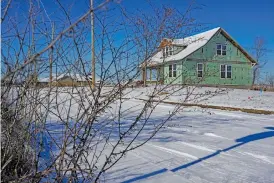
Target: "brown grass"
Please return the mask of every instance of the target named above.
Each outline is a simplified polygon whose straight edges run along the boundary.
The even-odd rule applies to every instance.
[[[52,82],[52,84],[51,85],[55,87],[72,87],[83,86],[87,86],[90,84],[87,82],[83,82],[67,81],[60,81],[56,82]],[[44,83],[46,84],[38,84],[38,86],[43,87],[49,87],[49,83]]]
[[[167,92],[161,92],[157,95],[166,95],[170,93]]]
[[[274,87],[268,86],[263,86],[265,85],[259,86],[261,85],[256,85],[252,87],[251,90],[255,90],[260,91],[262,89],[264,91],[274,92]]]

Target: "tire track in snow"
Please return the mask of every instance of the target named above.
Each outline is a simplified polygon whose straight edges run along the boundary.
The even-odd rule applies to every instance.
[[[151,144],[148,144],[151,146],[164,151],[168,152],[172,154],[176,154],[182,156],[187,157],[194,160],[200,159],[198,157],[191,155],[187,153],[182,152],[175,150],[167,148],[164,147]]]
[[[152,144],[145,144],[148,145],[151,147],[153,147],[162,151],[173,154],[181,156],[190,158],[192,160],[198,160],[199,158],[195,156],[191,155],[190,154],[179,151],[173,149],[167,148],[160,146]],[[211,164],[210,163],[209,161],[204,161],[199,163],[200,166],[201,164],[201,166],[210,170],[214,172],[219,173],[223,175],[225,175],[225,172],[220,171],[209,167],[205,165],[203,162],[207,163],[207,164]],[[181,174],[178,172],[176,172],[176,174]],[[173,173],[175,173],[174,171]]]
[[[199,159],[198,157],[176,150],[160,146],[152,144],[145,144],[165,152],[181,156],[190,158],[190,159],[194,160],[194,161]],[[198,164],[204,168],[208,169],[213,172],[221,174],[222,176],[226,176],[227,175],[225,171],[222,171],[218,169],[214,168],[209,168],[211,167],[207,166],[212,164],[207,160],[203,160],[203,162],[201,162]],[[237,175],[239,181],[247,182],[247,176]],[[237,157],[232,155],[231,155],[227,153],[222,152],[220,155],[224,154],[228,156],[235,157]],[[184,177],[180,172],[173,172],[169,170],[169,172],[171,172]],[[201,178],[199,174],[195,174],[194,176]],[[212,182],[207,180],[206,180],[204,176],[203,181],[210,182]],[[214,152],[216,152],[212,149],[207,149]]]
[[[136,151],[133,153],[134,155],[135,156],[149,162],[146,163],[153,165],[152,166],[161,168],[170,167],[170,163],[162,161],[158,162],[157,160],[153,162],[153,158],[148,158],[150,153],[153,157],[154,155],[148,151],[148,152],[141,149],[138,150],[143,151],[146,153],[139,152],[141,153],[137,153]],[[151,147],[159,150],[165,152],[184,157],[186,157],[192,160],[196,160],[199,159],[199,158],[190,154],[186,153],[176,150],[164,147],[158,145],[150,144],[146,144],[145,146]],[[203,161],[198,164],[204,168],[208,169],[213,172],[221,174],[221,176],[225,176],[227,175],[225,171],[224,172],[219,170],[219,169],[207,167],[209,166],[206,166],[212,164],[208,161]],[[211,149],[201,146],[199,146],[191,144],[190,147],[191,145],[194,149],[196,147],[197,149],[204,150],[210,152],[214,151],[215,150]],[[185,179],[185,171],[181,172],[173,172],[168,169],[168,173],[172,173],[174,175],[179,176]],[[206,180],[206,176],[205,178],[202,174],[193,174],[193,176],[201,179],[206,182],[210,182],[210,180]],[[236,180],[241,181],[247,181],[247,176],[237,175],[238,179]],[[193,182],[193,180],[189,179],[187,179],[188,181]],[[158,156],[158,158],[161,158],[161,156]],[[183,144],[187,144],[189,143],[185,143]]]
[[[274,163],[272,162],[270,157],[263,155],[254,154],[249,152],[243,152],[235,150],[230,150],[233,152],[238,153],[245,156],[251,156],[251,157],[256,159],[260,161],[260,162],[262,161],[266,163],[274,165]],[[192,143],[180,142],[182,144],[186,146],[188,146],[196,149],[205,151],[210,152],[215,152],[218,150],[210,149],[208,148],[203,146],[191,144]],[[222,155],[227,156],[234,157],[238,157],[240,156],[233,155],[229,153],[223,152],[220,153],[221,157]]]
[[[213,133],[204,133],[203,135],[211,137],[219,138],[229,140],[234,140],[229,138],[228,138],[217,135]]]
[[[191,144],[191,143],[182,142],[178,142],[186,146],[194,148],[200,150],[209,152],[214,153],[218,151],[220,151],[220,149],[211,149],[203,146]],[[224,152],[220,152],[220,155],[224,155],[232,157],[237,157],[235,156],[231,155],[228,153]]]
[[[243,155],[247,155],[252,157],[258,160],[266,162],[266,163],[274,165],[274,161],[273,163],[268,156],[255,154],[249,152],[245,152],[237,151],[233,150],[236,152]]]
[[[232,139],[220,136],[213,133],[204,133],[203,135],[216,138],[224,139],[232,141],[236,141],[233,139]],[[242,151],[232,150],[231,151],[239,153],[243,155],[243,153],[246,153],[244,151],[240,152]],[[248,144],[250,146],[255,148],[256,145]],[[226,153],[224,153],[228,155],[230,154]],[[229,155],[232,156],[234,155]]]
[[[273,162],[270,160],[271,158],[267,156],[263,155],[259,155],[248,152],[242,151],[232,150],[230,151],[235,152],[241,154],[245,156],[248,155],[248,156],[252,156],[252,157],[265,162],[270,164],[274,164],[274,162]],[[178,142],[180,143],[186,146],[187,146],[200,150],[210,152],[215,152],[218,150],[216,149],[210,149],[206,147],[185,142]],[[229,154],[231,153],[222,152],[219,154],[228,156],[233,157],[237,157],[237,156]]]
[[[271,158],[267,156],[263,155],[259,155],[248,152],[242,151],[232,150],[230,151],[235,152],[245,156],[247,155],[257,159],[258,160],[265,162],[269,164],[274,164],[274,162],[273,162],[270,160]],[[219,136],[213,133],[205,133],[204,135],[212,137],[220,138],[229,140],[233,140],[234,139],[230,139],[225,137]],[[229,153],[222,153],[222,154],[230,156],[234,156],[229,154]],[[193,144],[192,146],[194,147]]]
[[[214,153],[218,151],[221,151],[221,149],[211,149],[203,146],[191,144],[191,143],[182,142],[178,142],[186,146],[194,148],[200,150],[208,152]],[[231,157],[235,157],[234,158],[238,156],[236,156],[226,152],[220,152],[221,157],[222,155]],[[236,150],[235,152],[237,152]]]
[[[162,161],[156,160],[152,158],[148,158],[150,157],[154,157],[154,154],[150,153],[150,152],[143,149],[139,149],[136,151],[131,151],[131,153],[130,154],[144,160],[147,163],[153,166],[153,167],[157,167],[159,169],[165,169],[165,167],[170,167],[170,163],[172,162],[166,162],[166,160]],[[184,182],[194,183],[196,183],[191,180],[187,179],[185,179],[187,178],[183,175],[170,171],[167,169],[169,174],[176,176],[182,179],[183,177]],[[161,156],[157,156],[157,158],[161,159],[162,158]],[[153,155],[151,156],[147,155],[149,154]],[[168,172],[163,172],[166,173]],[[147,147],[147,144],[146,145]]]
[[[217,110],[215,110],[211,112],[215,113],[213,114],[219,115],[233,117],[240,119],[251,119],[260,120],[269,121],[269,118],[265,118],[261,116],[256,116],[251,114],[249,115],[242,114],[239,112],[235,113],[237,112],[233,112],[229,111],[225,112]],[[252,124],[258,124],[256,123],[250,123]],[[249,123],[251,122],[247,122]]]
[[[210,149],[206,147],[198,145],[195,145],[190,143],[182,142],[178,142],[186,146],[188,146],[196,149],[205,151],[210,152],[216,152],[216,150]]]

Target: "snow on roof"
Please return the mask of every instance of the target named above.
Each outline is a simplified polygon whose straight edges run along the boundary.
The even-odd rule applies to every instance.
[[[73,79],[73,80],[80,81],[86,81],[91,79],[91,76],[88,76],[88,80],[85,75],[75,74],[61,73],[63,74],[58,74],[57,77],[55,73],[54,75],[53,73],[52,78],[53,81],[57,81],[65,77],[69,77]],[[40,83],[41,82],[49,82],[50,78],[48,77],[42,77],[38,79]]]
[[[174,61],[182,59],[186,57],[190,54],[192,53],[206,44],[206,43],[222,28],[218,27],[205,32],[204,32],[191,36],[181,39],[177,39],[171,40],[173,45],[184,46],[186,46],[186,48],[174,55],[168,56],[170,57],[163,58],[162,51],[159,51],[149,59],[147,64],[148,66],[160,64],[164,62]]]
[[[48,82],[49,80],[49,78],[47,77],[39,77],[38,80],[40,82]]]

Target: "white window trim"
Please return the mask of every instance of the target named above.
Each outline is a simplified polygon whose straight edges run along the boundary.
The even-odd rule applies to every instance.
[[[226,77],[227,79],[232,79],[232,66],[230,65],[226,65]],[[228,74],[227,67],[230,66],[231,68],[231,72],[230,70],[231,76],[230,78],[227,77],[227,72]]]
[[[226,65],[225,64],[221,64],[220,65],[220,79],[226,79]],[[222,78],[222,66],[224,65],[225,67],[225,78]]]
[[[163,55],[164,59],[165,58],[174,54],[174,46],[166,46],[162,49]],[[171,51],[171,55],[170,53]]]
[[[173,68],[172,64],[169,64],[168,67],[168,77],[171,78],[173,74],[172,73],[172,68]],[[170,65],[171,67],[171,77],[170,74]]]
[[[232,79],[232,65],[223,64],[220,64],[220,79],[228,79]],[[226,66],[225,67],[225,78],[222,78],[221,76],[222,70],[221,69],[222,65]],[[231,77],[229,78],[227,76],[227,72],[228,74],[227,67],[230,66],[231,68],[231,72],[230,70],[231,74]]]
[[[203,77],[204,73],[204,64],[202,63],[197,63],[197,70],[196,68],[197,72],[197,77],[200,78],[202,78]],[[202,71],[202,76],[200,77],[199,77],[198,73],[200,72],[198,71]],[[199,69],[198,65],[201,64],[202,66],[202,70],[199,70]]]
[[[227,44],[225,44],[217,43],[216,46],[216,55],[218,56],[226,56],[227,54]],[[220,46],[221,44],[221,53],[222,54],[218,55],[218,53],[217,53],[219,49],[217,48],[219,44]],[[226,46],[226,50],[224,51],[226,51],[226,55],[223,55],[223,46]]]
[[[172,69],[172,76],[174,77],[177,77],[177,70],[177,64],[173,64]],[[176,75],[176,76],[175,76],[174,75],[174,70],[176,73],[175,75]],[[176,69],[174,69],[174,65],[176,68]]]
[[[171,64],[169,64],[168,69],[168,74],[170,78],[169,71],[170,73],[169,69],[169,66],[171,65],[171,77],[177,77],[177,64]],[[174,70],[176,72],[176,76],[174,76]],[[174,69],[175,67],[176,65],[176,69]]]

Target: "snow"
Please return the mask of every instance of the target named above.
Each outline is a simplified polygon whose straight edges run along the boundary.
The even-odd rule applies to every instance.
[[[192,143],[180,142],[182,144],[186,146],[192,147],[196,149],[210,152],[214,152],[216,150],[210,149],[208,148],[203,146],[191,144]],[[207,134],[211,134],[213,135],[215,134],[209,133]]]
[[[175,85],[172,90],[166,90],[167,94],[159,96],[154,99],[164,99],[164,101],[193,103],[209,105],[229,107],[233,107],[251,109],[257,109],[261,110],[274,111],[274,92],[262,92],[253,90],[243,89],[220,89],[212,87],[187,87],[171,95],[176,89]],[[140,99],[148,99],[150,94],[153,90],[154,86],[149,86],[151,87],[134,89],[134,91],[128,93],[125,97]],[[186,102],[185,100],[186,96],[193,88],[193,96],[192,94]],[[208,97],[207,93],[214,94],[215,91],[219,94],[213,97]]]
[[[211,133],[205,133],[204,135],[211,137],[221,138],[231,140],[229,139],[224,137]]]
[[[188,107],[178,113],[168,121],[153,139],[143,146],[126,154],[119,162],[108,171],[104,173],[101,180],[107,182],[146,182],[150,183],[155,182],[159,183],[164,182],[192,182],[199,183],[206,182],[217,183],[224,182],[228,183],[233,182],[259,182],[270,183],[274,182],[274,115],[261,115],[238,112],[232,112],[209,109],[202,109],[195,107]],[[221,94],[210,98],[203,97],[198,100],[196,96],[200,96],[206,93],[220,90],[216,88],[196,87],[192,97],[188,102],[194,102],[207,104],[270,110],[274,110],[274,93],[237,89],[222,90]],[[135,119],[144,104],[145,103],[137,98],[149,99],[148,98],[153,90],[153,86],[143,88],[129,88],[124,91],[124,97],[130,99],[124,101],[122,106],[121,131],[126,130]],[[143,142],[153,131],[156,125],[166,119],[176,106],[162,103],[156,107],[143,131],[137,138],[136,144]],[[117,140],[117,129],[114,122],[110,126],[106,126],[103,119],[115,119],[115,116],[108,116],[111,114],[106,113],[100,117],[98,124],[94,124],[94,128],[102,130],[111,133],[109,146]],[[70,96],[67,91],[70,88],[65,88],[58,92],[59,111],[64,111],[65,117]],[[184,100],[190,88],[185,88],[164,99],[166,100],[179,102]],[[78,109],[77,102],[72,104],[70,112],[70,117],[77,116]],[[83,87],[71,95],[77,96],[79,91],[81,94],[87,93],[87,88]],[[111,105],[113,113],[118,111],[119,103],[115,103]],[[105,95],[113,89],[111,87],[103,89]],[[52,131],[53,136],[58,133],[58,128],[54,127]],[[50,114],[50,121],[59,120]],[[176,85],[170,90],[165,91],[169,93],[176,90]],[[104,159],[99,159],[99,166],[104,163]],[[93,152],[87,157],[92,158]],[[165,95],[161,95],[157,98],[165,97]],[[107,152],[109,147],[105,147]]]
[[[104,174],[103,179],[107,182],[158,182],[193,182],[197,183],[202,182],[259,182],[272,183],[274,180],[274,115],[263,116],[265,115],[246,114],[241,112],[230,112],[215,110],[202,111],[189,108],[184,113],[176,115],[164,127],[152,140],[140,148],[130,152],[108,172]],[[172,109],[173,105],[162,104],[157,107],[152,119],[156,123],[159,118],[164,118],[169,114],[167,109]],[[135,100],[126,101],[125,108],[129,108],[139,102]],[[149,134],[149,125],[147,130]]]
[[[70,77],[74,80],[79,81],[87,81],[87,77],[86,76],[79,74],[74,74],[64,73],[60,73],[62,74],[58,74],[56,77],[56,74],[51,75],[54,77],[52,78],[54,82],[55,81],[57,80],[57,81],[65,77]],[[49,82],[50,78],[48,77],[40,77],[39,80],[39,82]],[[90,78],[90,76],[88,76],[89,80]]]
[[[181,46],[186,46],[186,48],[174,55],[168,56],[170,57],[164,58],[162,56],[162,51],[157,52],[153,57],[149,59],[148,64],[148,65],[159,64],[163,63],[164,61],[166,62],[179,60],[183,59],[206,44],[206,43],[222,28],[218,27],[205,32],[204,32],[191,36],[187,37],[183,39],[174,39],[172,40],[172,44],[178,45]]]
[[[157,148],[155,149],[159,149],[167,152],[173,155],[177,155],[185,157],[196,160],[197,159],[198,159],[197,157],[190,154],[174,150],[159,146],[151,144],[149,144],[147,145]]]

